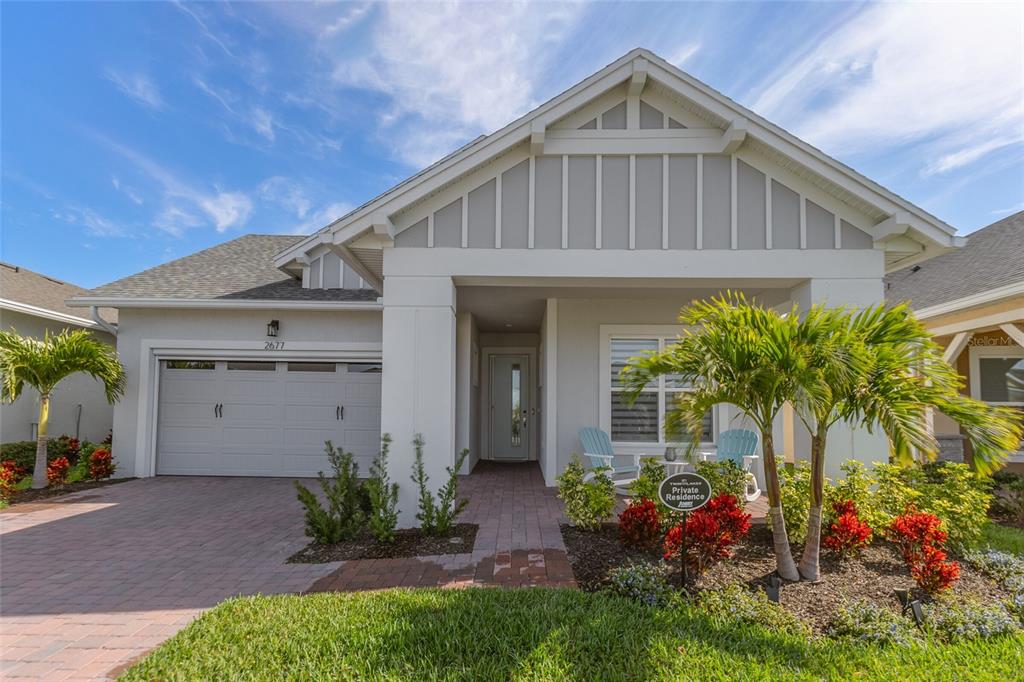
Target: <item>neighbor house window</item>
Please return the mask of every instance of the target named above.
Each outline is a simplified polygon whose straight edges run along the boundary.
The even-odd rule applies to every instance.
[[[677,398],[691,387],[677,377],[663,376],[643,390],[632,405],[627,404],[624,386],[620,379],[620,373],[631,358],[649,351],[662,351],[676,340],[674,336],[614,336],[609,339],[609,365],[611,398],[610,435],[612,440],[619,443],[668,445],[664,430],[667,414],[674,409]],[[714,414],[710,411],[705,415],[701,441],[709,443],[714,441]]]

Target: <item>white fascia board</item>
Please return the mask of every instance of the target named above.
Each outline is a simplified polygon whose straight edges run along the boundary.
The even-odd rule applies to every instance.
[[[988,290],[950,301],[917,310],[914,314],[920,319],[927,319],[995,302],[1007,298],[1024,294],[1024,282],[1019,282]]]
[[[651,76],[673,88],[702,107],[727,120],[746,117],[748,132],[826,179],[839,185],[866,201],[891,214],[901,211],[907,211],[912,217],[912,226],[943,246],[957,246],[953,241],[956,229],[949,225],[808,144],[697,80],[655,55],[646,53]]]
[[[102,329],[97,323],[90,319],[75,316],[7,299],[0,298],[0,308],[9,310],[46,319],[91,329]],[[69,301],[68,305],[72,305]]]
[[[92,306],[118,308],[166,308],[191,309],[290,310],[325,311],[364,310],[370,311],[382,310],[382,304],[378,301],[303,301],[224,299],[179,299],[157,298],[114,298],[78,297],[67,301],[69,306],[77,307]]]

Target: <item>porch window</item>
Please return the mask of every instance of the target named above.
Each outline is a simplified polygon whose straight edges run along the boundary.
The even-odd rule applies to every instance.
[[[1024,405],[1024,357],[980,357],[979,361],[980,399],[991,404],[1014,406],[1020,407]]]
[[[690,390],[690,386],[678,378],[671,376],[659,377],[657,384],[652,384],[643,390],[632,406],[627,405],[624,394],[624,387],[618,375],[630,359],[647,351],[662,351],[675,340],[674,336],[617,336],[610,338],[610,375],[611,405],[610,436],[613,441],[622,444],[647,444],[668,445],[665,434],[666,415],[673,409],[678,396]],[[704,416],[704,426],[700,441],[707,443],[714,442],[714,420],[712,410]]]

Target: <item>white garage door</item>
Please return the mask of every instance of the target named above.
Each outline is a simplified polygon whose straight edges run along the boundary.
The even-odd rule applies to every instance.
[[[197,360],[161,360],[156,469],[162,475],[313,476],[320,471],[331,471],[323,449],[325,440],[354,454],[364,476],[379,447],[380,431],[381,364],[369,363],[229,361]]]

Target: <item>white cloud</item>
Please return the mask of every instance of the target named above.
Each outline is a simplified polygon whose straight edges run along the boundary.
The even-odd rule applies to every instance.
[[[131,201],[137,205],[142,205],[144,202],[143,198],[133,189],[127,186],[123,185],[117,176],[112,176],[111,181],[114,188],[118,191],[126,195]]]
[[[874,4],[816,44],[809,53],[771,81],[762,90],[751,108],[789,127],[810,142],[834,154],[874,151],[880,147],[919,143],[926,157],[923,172],[938,173],[971,163],[1002,146],[992,141],[1018,137],[1024,116],[1024,74],[1020,67],[1020,47],[1024,38],[1024,15],[1019,4],[904,4]]]
[[[51,211],[51,215],[55,218],[72,225],[82,225],[89,235],[100,237],[125,237],[129,232],[125,227],[108,219],[89,207],[68,206],[64,211]]]
[[[258,188],[261,200],[279,205],[295,214],[298,219],[304,219],[311,208],[311,202],[301,187],[290,179],[280,176],[273,176],[263,181]]]
[[[666,60],[678,67],[682,68],[684,64],[698,52],[701,47],[701,43],[690,43],[679,48]]]
[[[320,34],[320,38],[329,38],[344,32],[349,28],[362,20],[369,12],[372,8],[372,4],[369,3],[361,5],[356,5],[340,16],[334,21],[321,29]]]
[[[122,93],[138,103],[151,109],[158,110],[164,108],[164,102],[156,85],[147,75],[140,73],[125,73],[109,68],[105,72],[105,77],[117,87]]]
[[[293,226],[287,231],[292,234],[311,234],[315,232],[347,214],[353,210],[354,205],[346,202],[332,202],[318,210],[307,219]]]
[[[392,104],[380,120],[383,133],[392,141],[399,155],[412,164],[425,165],[477,134],[499,128],[535,106],[538,95],[535,89],[550,51],[558,47],[557,41],[570,30],[582,8],[578,5],[515,3],[501,6],[500,10],[487,3],[413,3],[391,4],[380,7],[381,16],[370,35],[372,46],[362,57],[338,61],[333,76],[339,85],[373,90],[389,96]]]
[[[273,117],[267,110],[261,107],[254,107],[250,112],[248,118],[249,123],[255,131],[270,142],[273,142],[275,138]]]
[[[248,196],[240,192],[218,192],[217,194],[198,198],[198,204],[213,220],[218,232],[223,232],[235,224],[244,223],[248,218],[252,210],[252,203]]]

